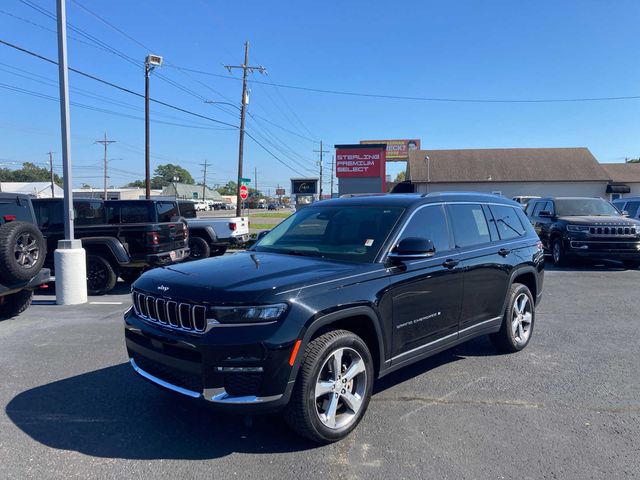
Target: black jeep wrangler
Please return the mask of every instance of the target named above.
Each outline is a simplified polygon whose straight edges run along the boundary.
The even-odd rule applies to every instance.
[[[556,266],[563,266],[578,258],[589,259],[609,259],[622,261],[626,268],[634,269],[640,267],[640,221],[626,217],[608,202],[600,198],[557,197],[559,198],[543,198],[532,200],[527,207],[527,213],[546,250],[550,253]]]
[[[124,314],[125,338],[132,368],[142,377],[156,385],[185,396],[205,401],[218,408],[247,413],[286,409],[285,420],[298,432],[321,443],[341,439],[357,426],[367,408],[375,380],[402,367],[480,335],[489,334],[499,351],[516,352],[528,346],[534,328],[535,310],[543,289],[543,251],[539,240],[518,203],[492,195],[450,194],[365,196],[327,200],[305,207],[279,224],[248,251],[150,271],[133,284],[133,306]]]
[[[19,314],[28,308],[32,300],[34,289],[50,281],[50,270],[42,267],[44,263],[47,249],[45,240],[36,225],[35,217],[30,197],[26,195],[9,193],[0,193],[0,320],[10,318]]]
[[[82,241],[82,245],[87,253],[87,285],[88,293],[94,295],[106,294],[113,289],[119,276],[128,282],[134,282],[146,269],[181,261],[188,257],[189,250],[186,246],[188,241],[188,230],[182,222],[148,222],[144,211],[135,207],[128,208],[106,209],[103,201],[98,199],[74,199],[74,236]],[[33,203],[38,224],[47,241],[49,253],[46,258],[46,265],[53,269],[53,253],[57,247],[58,241],[64,238],[63,213],[63,199],[34,199]]]

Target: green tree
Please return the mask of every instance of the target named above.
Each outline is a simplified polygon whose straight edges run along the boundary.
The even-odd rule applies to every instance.
[[[229,181],[228,183],[223,186],[218,188],[217,191],[222,195],[235,195],[237,192],[237,183],[233,181]]]
[[[123,186],[126,188],[145,188],[145,181],[143,180],[137,180],[129,183]]]
[[[49,169],[44,167],[40,167],[30,162],[24,162],[21,169],[13,170],[4,168],[0,169],[0,181],[11,182],[49,182],[51,178]],[[62,186],[62,181],[61,177],[54,173],[54,183]]]
[[[195,182],[191,174],[185,169],[177,165],[171,164],[167,164],[165,165],[160,165],[155,169],[153,178],[151,180],[151,188],[156,189],[162,188],[170,183],[174,182],[174,178],[178,178],[180,183],[195,184]]]
[[[394,181],[395,183],[399,183],[405,181],[406,179],[406,174],[403,170],[402,172],[398,173]]]

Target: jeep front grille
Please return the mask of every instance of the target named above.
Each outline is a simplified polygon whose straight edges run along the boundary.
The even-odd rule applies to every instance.
[[[637,234],[637,230],[635,226],[631,226],[627,225],[623,226],[617,225],[610,225],[606,226],[589,226],[589,234],[596,236],[606,236],[610,237],[617,236],[634,236]]]
[[[135,291],[132,293],[133,307],[136,314],[142,318],[153,323],[164,325],[171,328],[197,333],[201,333],[205,332],[207,326],[206,311],[206,307],[189,303],[180,302]]]

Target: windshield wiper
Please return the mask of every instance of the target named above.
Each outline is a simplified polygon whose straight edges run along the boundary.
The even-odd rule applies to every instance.
[[[306,251],[304,251],[291,249],[289,250],[285,250],[282,252],[290,255],[303,256],[315,257],[326,258],[320,252]]]

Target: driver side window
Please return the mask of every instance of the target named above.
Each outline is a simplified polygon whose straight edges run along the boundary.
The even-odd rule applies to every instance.
[[[441,205],[425,206],[418,210],[409,221],[405,229],[398,240],[398,242],[406,238],[414,237],[432,240],[436,249],[436,253],[451,250],[450,237],[444,210]]]

